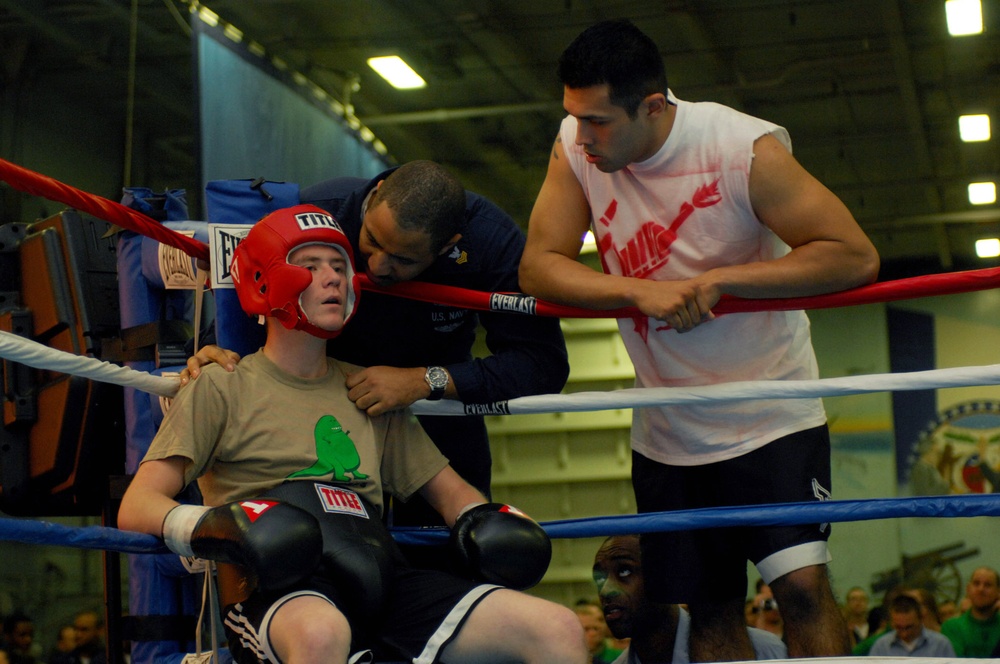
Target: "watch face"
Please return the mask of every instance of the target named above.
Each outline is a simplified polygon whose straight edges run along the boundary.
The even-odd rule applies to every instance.
[[[447,386],[448,378],[447,374],[443,368],[439,367],[429,367],[426,373],[426,378],[431,387],[437,389],[441,389]]]

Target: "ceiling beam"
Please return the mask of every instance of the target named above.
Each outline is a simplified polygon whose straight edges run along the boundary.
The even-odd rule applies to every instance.
[[[511,104],[458,108],[440,108],[431,110],[369,116],[362,118],[363,123],[370,127],[392,124],[396,125],[435,122],[444,122],[459,119],[533,112],[548,112],[562,109],[561,103],[556,101],[541,101],[516,104]]]

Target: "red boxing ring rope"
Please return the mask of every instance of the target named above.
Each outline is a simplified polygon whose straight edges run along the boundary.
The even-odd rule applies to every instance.
[[[1000,268],[985,269],[915,277],[878,283],[834,293],[815,296],[791,298],[751,299],[723,296],[711,310],[716,314],[819,309],[852,306],[991,289],[1000,286]],[[428,302],[482,311],[495,311],[570,318],[631,318],[643,316],[639,310],[633,307],[604,310],[593,310],[550,303],[521,293],[495,293],[476,291],[450,286],[417,282],[403,282],[390,287],[382,287],[370,282],[362,273],[361,282],[363,290],[376,292]]]
[[[713,309],[715,314],[818,309],[851,306],[984,290],[1000,286],[1000,268],[984,269],[916,277],[884,282],[824,295],[790,298],[752,299],[723,296]],[[160,241],[198,259],[209,260],[209,249],[206,244],[176,232],[144,214],[120,204],[75,188],[0,158],[0,179],[21,191],[63,203],[103,220]],[[420,282],[407,282],[382,288],[361,275],[361,289],[427,302],[475,310],[573,318],[631,318],[643,316],[638,309],[631,307],[606,310],[593,310],[550,303],[521,293],[493,293]]]
[[[207,244],[173,231],[143,213],[102,197],[79,190],[49,177],[0,159],[0,179],[21,191],[63,203],[100,219],[157,240],[164,244],[177,248],[193,258],[209,261],[209,248]]]

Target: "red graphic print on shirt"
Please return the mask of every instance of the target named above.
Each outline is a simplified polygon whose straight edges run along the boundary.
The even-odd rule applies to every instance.
[[[623,276],[639,278],[647,278],[658,269],[668,262],[672,244],[676,241],[679,228],[691,215],[696,209],[709,207],[722,201],[717,179],[712,182],[698,187],[694,193],[690,202],[686,201],[682,204],[677,215],[666,228],[655,220],[647,221],[640,226],[638,233],[621,247],[616,246],[609,232],[604,234],[598,245],[602,263],[608,272],[606,258],[610,252],[616,257]],[[609,226],[617,211],[617,200],[613,199],[600,219],[602,225]],[[636,330],[646,342],[648,334],[648,318],[639,316],[636,320]]]
[[[609,226],[615,215],[617,210],[617,200],[613,199],[612,200],[605,212],[602,216],[599,221],[605,226]]]

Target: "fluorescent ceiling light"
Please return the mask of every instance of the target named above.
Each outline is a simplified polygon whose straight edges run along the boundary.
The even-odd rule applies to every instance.
[[[996,238],[978,239],[975,244],[976,252],[977,256],[981,258],[990,258],[1000,256],[1000,239]]]
[[[426,81],[418,74],[398,55],[374,57],[367,59],[368,64],[391,85],[398,89],[413,89],[426,87]]]
[[[990,117],[985,114],[977,114],[975,115],[963,115],[959,117],[959,127],[961,140],[965,142],[971,142],[986,141],[991,138]]]
[[[982,9],[980,0],[946,0],[945,5],[948,30],[951,36],[960,36],[983,33]]]
[[[202,6],[198,6],[198,16],[202,21],[211,27],[216,27],[219,22],[219,16],[206,7]],[[192,12],[194,9],[194,5],[192,5]]]
[[[970,203],[976,205],[982,205],[991,204],[996,202],[996,184],[993,182],[977,182],[968,185],[968,198]]]

